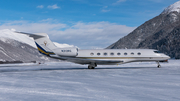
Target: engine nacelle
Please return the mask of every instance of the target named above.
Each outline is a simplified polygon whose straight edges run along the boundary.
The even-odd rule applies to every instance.
[[[53,52],[58,55],[61,56],[74,57],[78,55],[78,49],[76,48],[56,48],[58,49],[53,49]]]

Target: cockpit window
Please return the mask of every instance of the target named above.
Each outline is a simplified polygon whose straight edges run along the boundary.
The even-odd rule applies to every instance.
[[[163,53],[159,51],[158,51],[154,51],[154,53]]]

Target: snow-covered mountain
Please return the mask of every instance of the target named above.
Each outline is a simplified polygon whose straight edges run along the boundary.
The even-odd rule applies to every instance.
[[[16,30],[14,29],[9,30],[11,29],[2,29],[4,30],[0,30],[0,38],[4,38],[11,39],[24,43],[36,48],[36,46],[34,42],[33,38],[28,37],[27,35],[15,33],[14,31]],[[61,48],[70,47],[74,47],[76,46],[66,44],[62,44],[55,42],[53,42],[56,46]]]
[[[144,48],[157,49],[165,53],[173,58],[177,58],[180,59],[180,48],[179,50],[180,44],[180,5],[180,1],[179,1],[175,3],[166,8],[161,14],[150,20],[146,22],[137,28],[132,32],[126,36],[120,39],[116,42],[108,47],[106,48],[116,49],[129,48],[127,49]]]
[[[23,43],[20,42],[12,39],[0,37],[0,61],[19,61],[24,62],[39,61],[50,61],[50,59],[40,54],[37,49],[27,44]]]
[[[0,30],[0,61],[20,61],[24,62],[37,61],[54,61],[54,59],[51,59],[45,56],[40,54],[37,49],[33,39],[29,37],[26,35],[15,33],[14,30],[4,29],[2,30]],[[75,47],[72,45],[64,44],[60,44],[56,42],[53,43],[58,47],[62,48],[67,47]]]
[[[13,31],[15,30],[4,29],[2,30],[0,30],[0,38],[2,39],[3,37],[5,43],[5,39],[12,39],[20,42],[25,43],[32,46],[32,47],[36,48],[36,46],[33,39],[27,36],[28,35],[18,34]]]
[[[163,14],[168,14],[172,12],[176,12],[180,13],[180,1],[179,1],[175,3],[166,8],[162,13]]]

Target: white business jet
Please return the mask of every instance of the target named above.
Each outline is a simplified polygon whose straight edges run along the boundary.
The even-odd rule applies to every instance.
[[[60,48],[56,47],[53,43],[49,38],[47,34],[43,33],[39,33],[35,34],[20,32],[15,32],[18,33],[25,34],[34,39],[38,49],[40,53],[49,57],[57,59],[64,60],[72,62],[79,64],[88,64],[88,69],[93,69],[99,65],[116,65],[133,62],[157,62],[158,66],[157,65],[158,68],[162,66],[158,63],[161,62],[166,62],[170,57],[156,50],[150,49],[105,49],[87,50],[81,50],[75,47],[73,48]]]

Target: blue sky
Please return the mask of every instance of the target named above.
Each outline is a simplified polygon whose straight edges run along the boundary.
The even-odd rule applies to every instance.
[[[48,33],[51,39],[56,42],[63,43],[72,44],[79,47],[83,49],[86,48],[104,48],[108,46],[122,37],[126,35],[142,24],[146,21],[160,14],[165,8],[179,0],[17,0],[0,0],[0,10],[1,14],[0,19],[0,29],[9,29],[13,28],[17,30],[23,31],[38,32],[43,32]]]

